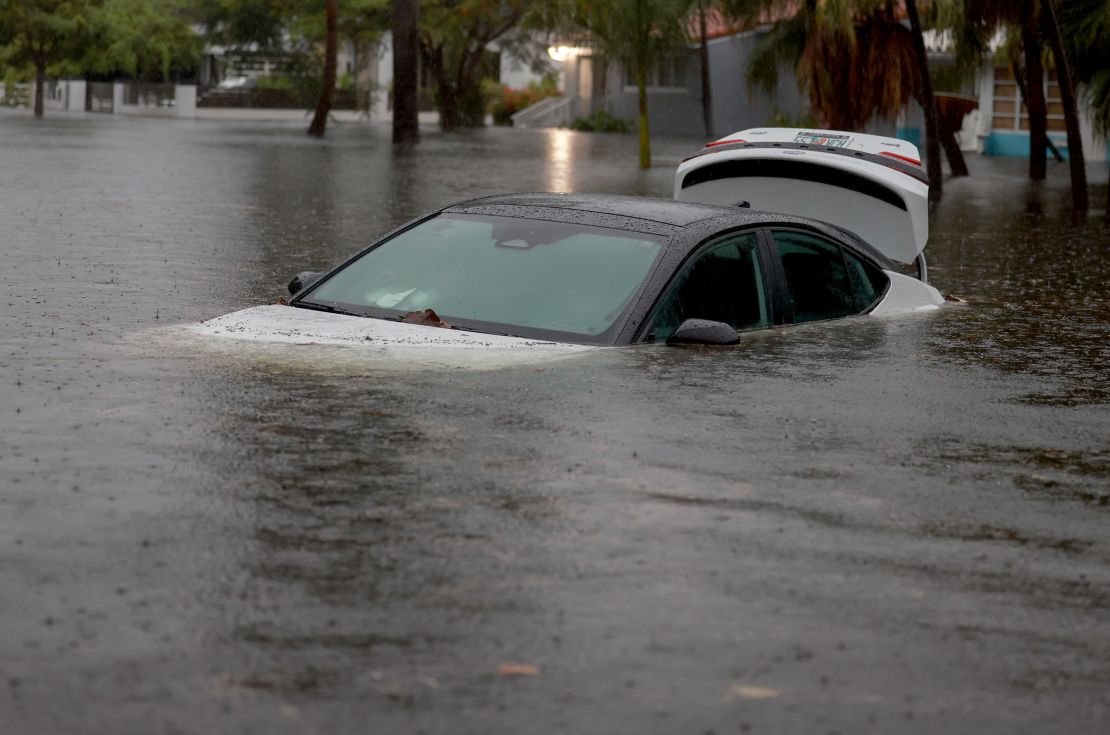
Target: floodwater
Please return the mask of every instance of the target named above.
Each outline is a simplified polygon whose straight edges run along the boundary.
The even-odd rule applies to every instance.
[[[931,280],[971,303],[901,320],[851,320],[750,336],[738,350],[608,349],[533,364],[411,365],[358,348],[204,342],[177,326],[273,300],[296,271],[325,268],[423,210],[466,197],[521,189],[669,194],[673,168],[699,141],[657,141],[655,170],[637,171],[633,137],[493,129],[444,137],[431,129],[415,152],[393,151],[385,127],[339,126],[318,142],[291,126],[55,115],[38,126],[22,113],[0,112],[0,287],[0,733],[619,733],[1105,732],[1110,715],[1110,230],[1102,211],[1078,221],[1069,216],[1065,168],[1040,186],[1022,180],[1023,162],[971,159],[975,178],[950,182],[932,223]],[[1092,201],[1105,200],[1106,164],[1091,164]]]

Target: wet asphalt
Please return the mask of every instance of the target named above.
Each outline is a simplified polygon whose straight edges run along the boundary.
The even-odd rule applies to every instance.
[[[0,417],[0,733],[54,733],[1095,733],[1110,730],[1110,233],[1104,213],[1072,218],[1063,165],[1039,186],[1023,180],[1023,161],[971,158],[972,178],[950,182],[932,221],[931,281],[970,303],[900,320],[854,319],[757,334],[734,350],[615,349],[527,365],[420,366],[346,347],[213,345],[177,326],[275,299],[294,272],[330,267],[383,232],[430,208],[471,196],[515,190],[601,191],[669,196],[674,166],[701,141],[657,140],[655,170],[638,172],[633,137],[491,129],[446,136],[429,129],[417,151],[393,151],[386,128],[344,124],[316,142],[291,125],[132,119],[58,114],[37,125],[24,113],[0,111]],[[1091,164],[1092,202],[1105,200],[1106,164]]]

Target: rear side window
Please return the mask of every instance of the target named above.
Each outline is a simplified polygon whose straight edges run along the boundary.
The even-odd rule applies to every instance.
[[[772,236],[781,260],[792,306],[794,323],[799,323],[839,318],[857,313],[855,288],[839,246],[805,233],[789,231],[775,231]]]
[[[845,249],[844,255],[848,268],[856,300],[857,311],[867,311],[879,298],[885,291],[889,282],[888,276],[880,269],[868,262],[857,257]]]

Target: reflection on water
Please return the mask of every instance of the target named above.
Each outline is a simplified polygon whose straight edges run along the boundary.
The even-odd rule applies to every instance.
[[[0,178],[0,221],[9,258],[0,326],[0,407],[9,429],[0,436],[1,660],[10,685],[0,688],[0,718],[17,717],[15,730],[147,732],[154,711],[167,730],[380,731],[821,731],[912,730],[991,731],[1023,726],[1096,731],[1108,682],[1107,385],[1110,262],[1105,217],[1070,220],[1060,172],[1040,187],[1023,182],[1020,162],[972,160],[976,178],[950,182],[933,220],[930,269],[937,286],[971,303],[898,320],[856,319],[753,333],[734,349],[619,348],[524,364],[423,363],[353,348],[201,342],[175,326],[273,300],[296,271],[328,268],[407,219],[459,199],[517,189],[669,194],[674,165],[701,141],[656,141],[657,169],[638,171],[633,136],[486,129],[447,137],[430,130],[415,150],[394,151],[386,129],[339,126],[321,143],[290,127],[60,116],[41,125],[3,112],[0,158],[21,176]],[[730,692],[777,691],[778,698],[750,708]],[[499,677],[501,663],[536,666],[537,677]]]
[[[570,171],[572,165],[571,148],[571,138],[573,134],[570,130],[558,128],[544,131],[548,138],[547,159],[547,167],[546,190],[553,192],[568,192],[572,190],[571,186]]]

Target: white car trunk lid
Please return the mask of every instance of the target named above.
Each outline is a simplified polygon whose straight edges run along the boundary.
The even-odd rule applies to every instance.
[[[757,210],[802,216],[824,221],[854,232],[892,260],[909,263],[924,249],[928,239],[927,179],[920,166],[918,148],[904,140],[846,132],[779,128],[756,128],[738,132],[707,145],[701,153],[683,162],[676,172],[674,196],[677,200],[748,207]]]

